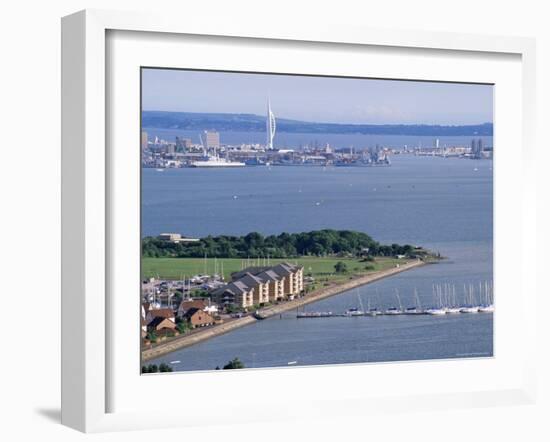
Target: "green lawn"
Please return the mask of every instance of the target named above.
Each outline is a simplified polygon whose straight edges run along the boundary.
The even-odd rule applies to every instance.
[[[152,277],[158,277],[162,279],[177,279],[203,273],[212,274],[216,265],[219,273],[223,264],[223,272],[226,279],[230,278],[231,273],[240,270],[244,267],[256,265],[264,265],[264,261],[249,260],[231,259],[209,259],[205,262],[204,258],[142,258],[142,274],[143,278]],[[311,274],[317,281],[345,279],[354,274],[364,273],[381,270],[393,267],[398,263],[403,261],[393,258],[377,258],[375,262],[362,262],[356,259],[331,257],[327,258],[305,257],[287,260],[279,259],[270,259],[270,266],[286,261],[303,265],[305,275]],[[346,274],[335,274],[334,265],[340,261],[344,262],[348,270]],[[373,264],[374,270],[366,271],[365,267]]]

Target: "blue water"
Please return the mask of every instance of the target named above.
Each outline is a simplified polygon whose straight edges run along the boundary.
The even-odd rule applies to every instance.
[[[436,250],[449,259],[440,263],[409,271],[310,305],[306,309],[339,312],[358,305],[358,293],[363,302],[383,308],[396,305],[396,288],[406,306],[413,305],[413,291],[416,287],[423,306],[433,304],[432,283],[455,284],[458,299],[462,300],[463,284],[492,281],[492,161],[394,155],[390,168],[253,167],[234,169],[177,169],[160,172],[144,168],[142,176],[142,234],[151,236],[168,230],[191,236],[226,234],[238,235],[257,230],[264,234],[305,231],[323,228],[348,229],[364,231],[383,243],[410,243]],[[182,361],[173,365],[175,370],[211,370],[237,356],[249,367],[269,367],[286,366],[291,360],[300,365],[433,359],[493,355],[493,314],[464,314],[439,317],[426,316],[296,319],[295,312],[287,312],[283,316],[262,321],[195,346],[172,353],[153,362]]]

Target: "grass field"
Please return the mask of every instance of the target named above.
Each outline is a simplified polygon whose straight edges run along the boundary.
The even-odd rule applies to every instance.
[[[231,273],[238,271],[245,267],[257,265],[268,265],[262,260],[221,259],[185,258],[142,258],[142,274],[143,278],[156,277],[163,279],[179,279],[199,274],[215,274],[215,267],[220,274],[223,265],[223,272],[226,279],[230,279]],[[394,258],[378,258],[373,262],[362,262],[358,259],[330,257],[329,258],[306,257],[286,260],[270,259],[270,266],[286,261],[304,266],[304,274],[313,276],[317,281],[345,279],[354,274],[364,274],[379,271],[393,267],[402,260]],[[348,272],[344,274],[336,274],[334,267],[338,261],[345,262]],[[367,270],[365,266],[373,266],[375,269]]]

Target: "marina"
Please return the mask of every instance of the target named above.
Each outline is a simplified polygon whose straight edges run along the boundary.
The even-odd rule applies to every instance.
[[[455,289],[454,285],[449,284],[433,286],[434,296],[436,293],[439,301],[437,306],[430,307],[425,309],[421,307],[420,300],[417,290],[415,288],[413,297],[415,302],[415,306],[404,308],[401,303],[401,298],[397,289],[395,291],[398,306],[393,306],[381,311],[376,308],[370,308],[370,298],[368,302],[369,308],[364,311],[361,295],[357,295],[360,307],[351,308],[342,313],[334,313],[330,311],[322,311],[300,312],[296,314],[296,319],[315,318],[344,317],[363,317],[386,316],[413,315],[424,315],[439,316],[459,313],[463,314],[482,313],[493,313],[495,309],[493,301],[492,290],[490,285],[487,281],[479,284],[479,292],[475,293],[472,284],[469,285],[469,291],[466,290],[466,285],[464,285],[465,296],[464,294],[465,304],[456,306]],[[478,299],[479,303],[475,301]]]

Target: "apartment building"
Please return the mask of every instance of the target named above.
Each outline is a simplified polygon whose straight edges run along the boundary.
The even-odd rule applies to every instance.
[[[303,267],[287,263],[283,263],[272,267],[250,267],[236,273],[232,274],[232,282],[211,292],[214,302],[223,307],[233,306],[234,307],[245,308],[255,305],[261,305],[271,302],[276,302],[285,299],[292,299],[303,291],[304,286],[303,279]]]

